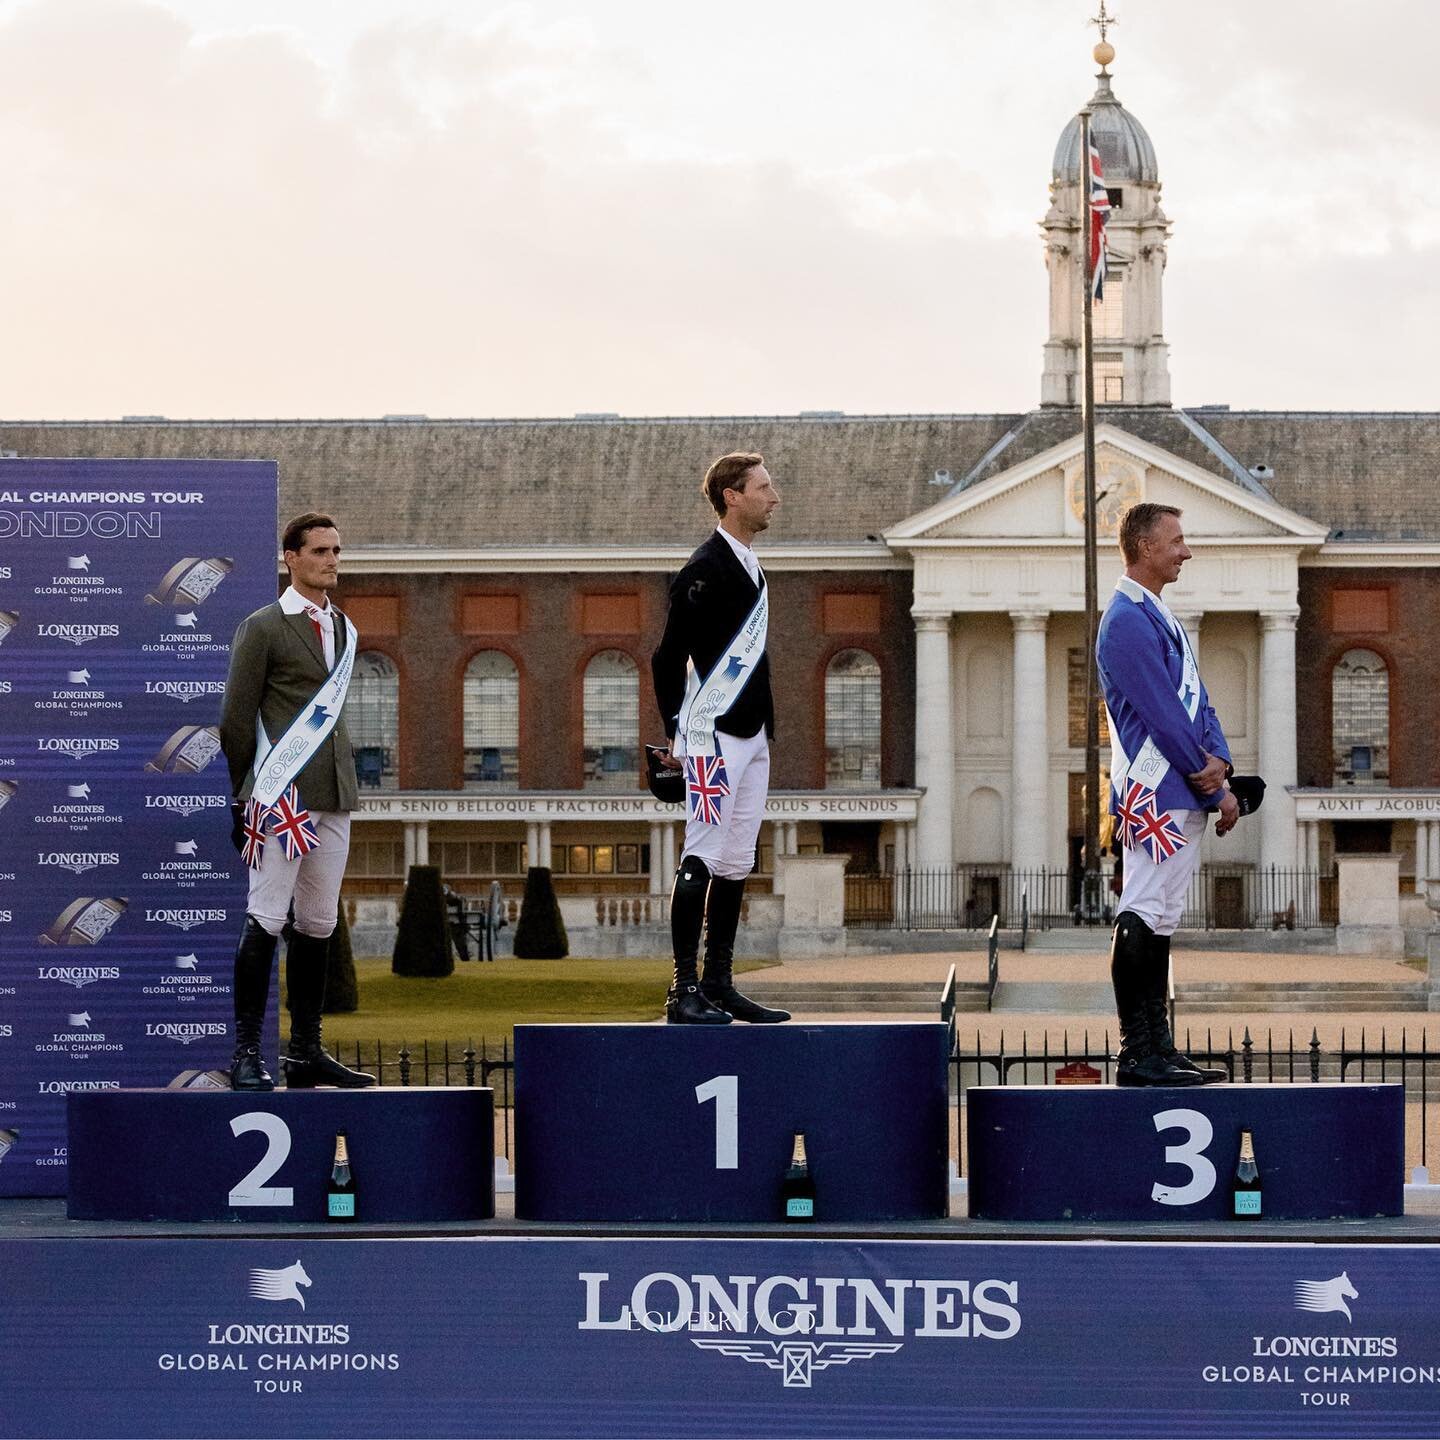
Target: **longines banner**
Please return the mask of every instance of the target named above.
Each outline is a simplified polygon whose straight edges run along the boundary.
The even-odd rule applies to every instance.
[[[1440,1248],[1413,1245],[1038,1243],[452,1238],[343,1241],[296,1235],[272,1240],[13,1240],[0,1242],[0,1351],[6,1359],[0,1434],[33,1436],[765,1436],[1286,1436],[1434,1436],[1440,1432]]]
[[[57,1195],[65,1192],[64,1096],[72,1089],[164,1085],[185,1069],[213,1068],[231,1049],[231,957],[244,905],[244,874],[229,840],[228,780],[216,730],[231,637],[240,618],[275,597],[276,467],[270,462],[0,460],[0,1195]]]

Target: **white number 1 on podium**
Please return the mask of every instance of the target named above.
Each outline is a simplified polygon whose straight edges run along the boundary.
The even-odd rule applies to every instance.
[[[716,1103],[715,1166],[717,1170],[738,1170],[738,1075],[720,1075],[694,1088],[698,1104],[714,1099]]]

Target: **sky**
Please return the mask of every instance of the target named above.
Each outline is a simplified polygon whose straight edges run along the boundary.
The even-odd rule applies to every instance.
[[[1039,232],[1055,139],[1093,90],[1096,0],[728,0],[724,7],[607,0],[0,0],[0,272],[5,278],[0,415],[10,419],[254,417],[680,415],[1025,411],[1038,404],[1048,289]],[[1440,47],[1440,6],[1429,0],[1256,0],[1203,7],[1177,0],[1114,0],[1114,91],[1154,140],[1172,233],[1164,286],[1174,402],[1268,409],[1434,410],[1433,336],[1440,328],[1439,90],[1430,72]]]

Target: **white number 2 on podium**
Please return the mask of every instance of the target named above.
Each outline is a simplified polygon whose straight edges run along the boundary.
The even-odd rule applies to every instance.
[[[721,1075],[695,1087],[697,1103],[704,1103],[712,1099],[716,1102],[715,1165],[716,1170],[738,1170],[738,1075]]]
[[[1179,1108],[1157,1113],[1152,1119],[1157,1132],[1180,1128],[1186,1132],[1185,1143],[1165,1146],[1166,1163],[1183,1165],[1189,1168],[1191,1179],[1182,1187],[1169,1187],[1156,1182],[1152,1187],[1152,1199],[1162,1204],[1180,1206],[1195,1204],[1210,1195],[1214,1190],[1217,1176],[1214,1164],[1202,1153],[1213,1137],[1213,1127],[1206,1115],[1192,1109]]]
[[[257,1130],[266,1136],[268,1144],[259,1162],[229,1191],[228,1202],[233,1207],[289,1207],[293,1205],[293,1189],[289,1187],[268,1187],[267,1183],[282,1166],[290,1154],[292,1139],[288,1126],[279,1116],[268,1112],[246,1112],[230,1120],[231,1131],[236,1136]]]

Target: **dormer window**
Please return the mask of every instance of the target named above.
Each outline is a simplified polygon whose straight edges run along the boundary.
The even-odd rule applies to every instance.
[[[1123,188],[1117,187],[1107,187],[1107,194],[1112,211],[1117,211],[1123,208]]]

